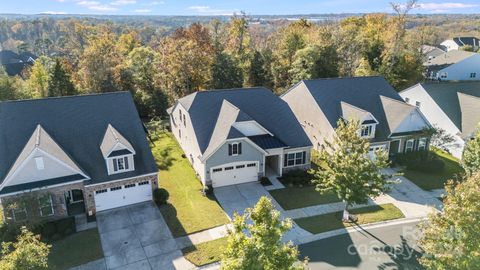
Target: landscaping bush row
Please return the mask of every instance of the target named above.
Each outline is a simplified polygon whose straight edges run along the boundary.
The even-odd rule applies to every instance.
[[[309,171],[299,170],[293,170],[283,174],[282,176],[278,178],[282,184],[287,185],[294,185],[299,186],[312,185],[311,181],[312,181],[313,177],[314,176],[307,172]]]
[[[48,241],[46,242],[56,241],[64,238],[76,232],[75,221],[74,217],[67,217],[67,218],[51,221],[45,222],[37,225],[32,229],[31,229],[34,234],[38,234],[42,236],[42,241]],[[0,242],[11,242],[15,241],[17,237],[20,233],[20,225],[16,224],[3,224],[0,227]]]
[[[398,164],[402,166],[406,166],[407,169],[410,170],[429,173],[435,173],[443,171],[445,166],[444,162],[438,158],[435,154],[428,151],[420,151],[416,152],[412,152],[401,154],[396,155],[394,161]]]

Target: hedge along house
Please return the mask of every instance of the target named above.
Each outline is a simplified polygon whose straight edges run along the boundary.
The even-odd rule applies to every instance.
[[[425,128],[431,128],[430,124],[417,108],[404,102],[397,92],[381,77],[357,77],[355,78],[338,78],[311,80],[305,80],[298,83],[285,93],[282,97],[289,105],[316,149],[320,149],[324,141],[332,139],[339,119],[360,121],[361,127],[358,134],[370,141],[370,150],[369,155],[373,158],[375,150],[382,149],[388,152],[390,156],[400,153],[429,149],[429,137],[425,132]]]
[[[281,176],[284,172],[294,169],[306,169],[310,167],[310,151],[312,146],[306,135],[287,104],[269,90],[264,88],[249,88],[245,89],[214,90],[197,92],[177,100],[174,106],[168,110],[173,133],[204,186],[211,185],[217,187],[258,181],[260,176],[273,175]]]
[[[84,213],[91,215],[104,210],[150,200],[152,199],[152,189],[157,187],[157,169],[146,138],[146,132],[137,112],[130,93],[126,92],[103,94],[0,102],[0,198],[6,218],[19,222],[39,217],[51,219]],[[30,198],[33,204],[25,205],[25,198]],[[7,207],[14,203],[16,208]]]

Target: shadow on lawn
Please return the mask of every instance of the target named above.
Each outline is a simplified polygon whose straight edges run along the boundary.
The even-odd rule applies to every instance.
[[[174,161],[176,161],[176,159],[171,156],[171,152],[173,151],[173,147],[168,147],[159,151],[159,153],[154,155],[155,156],[155,160],[160,171],[161,170],[167,170],[172,166]]]

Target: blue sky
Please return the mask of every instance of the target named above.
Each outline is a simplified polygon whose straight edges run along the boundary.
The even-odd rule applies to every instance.
[[[234,0],[116,0],[0,0],[0,13],[36,14],[40,13],[75,14],[133,14],[156,15],[227,15],[241,11],[254,15],[261,14],[300,14],[323,13],[350,13],[373,12],[387,12],[391,10],[388,3],[392,0]],[[426,0],[420,2],[416,13],[480,13],[480,0],[443,0]],[[393,0],[397,2],[402,2],[405,0]]]

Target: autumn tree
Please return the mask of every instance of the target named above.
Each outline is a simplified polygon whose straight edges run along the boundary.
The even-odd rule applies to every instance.
[[[472,139],[467,141],[464,147],[463,153],[462,156],[462,165],[466,172],[466,173],[470,175],[480,171],[480,131],[477,130],[474,137]]]
[[[313,46],[308,46],[300,50],[295,54],[294,61],[289,72],[292,79],[292,83],[295,83],[301,80],[308,79],[326,78],[338,76],[338,60],[335,48],[331,46],[325,46],[315,45]]]
[[[21,233],[18,237],[16,243],[7,242],[3,242],[0,263],[0,270],[45,270],[49,269],[48,264],[48,256],[51,246],[40,241],[40,236],[36,235],[24,228],[22,228]]]
[[[292,221],[289,219],[281,220],[279,211],[275,210],[270,200],[265,197],[261,197],[257,204],[252,208],[247,208],[242,217],[235,212],[233,222],[233,230],[229,231],[227,247],[222,256],[221,265],[221,269],[226,270],[271,270],[275,269],[290,270],[298,270],[305,269],[306,262],[303,264],[296,262],[299,255],[298,248],[291,243],[282,243],[282,236],[292,228]]]
[[[420,261],[427,269],[444,270],[480,269],[480,230],[477,228],[480,221],[480,174],[477,172],[456,185],[452,180],[446,186],[446,195],[443,200],[443,207],[442,212],[431,213],[426,221],[421,224],[422,236],[419,242],[424,254]]]
[[[47,97],[48,95],[49,71],[51,63],[51,59],[47,57],[43,56],[37,59],[34,64],[31,68],[29,72],[29,76],[27,80],[27,84],[29,91],[33,97],[38,98]]]
[[[376,151],[374,159],[369,157],[369,151],[370,145],[367,139],[360,137],[360,126],[358,121],[349,121],[339,120],[332,140],[326,140],[319,153],[318,158],[318,162],[323,165],[312,173],[314,177],[312,181],[316,186],[316,190],[323,194],[324,193],[333,191],[345,204],[343,220],[350,220],[351,218],[348,212],[348,208],[354,204],[362,204],[366,203],[370,197],[376,197],[388,190],[389,181],[387,180],[385,175],[381,173],[381,169],[388,167],[388,161],[387,152],[380,150]]]
[[[77,92],[75,86],[71,80],[71,76],[69,72],[63,67],[61,60],[57,58],[53,67],[50,73],[48,84],[48,97],[64,96],[75,95]]]

